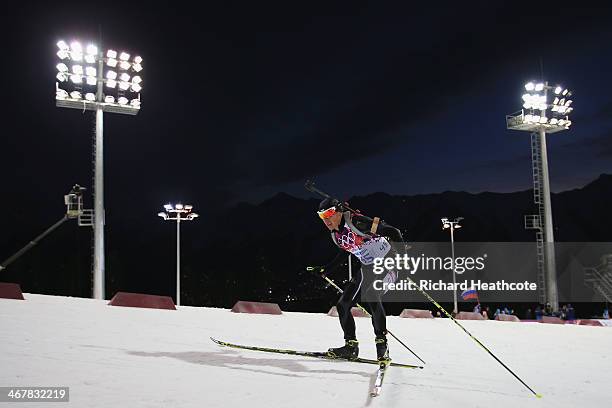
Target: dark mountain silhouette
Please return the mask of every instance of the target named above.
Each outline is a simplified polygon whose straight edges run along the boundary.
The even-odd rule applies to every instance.
[[[302,199],[281,192],[259,204],[242,203],[211,216],[203,214],[202,219],[185,226],[182,233],[182,297],[184,304],[220,306],[231,306],[236,299],[272,301],[281,303],[288,308],[308,310],[333,301],[335,296],[330,289],[323,286],[320,279],[305,272],[304,266],[327,263],[337,252],[316,213],[319,198]],[[457,241],[534,241],[534,232],[524,230],[523,215],[536,213],[531,189],[512,193],[473,193],[447,191],[442,193],[410,196],[394,196],[380,192],[348,199],[352,207],[370,216],[378,216],[401,229],[406,241],[437,242],[448,241],[448,233],[441,230],[440,217],[462,216],[464,228],[456,233]],[[116,221],[107,225],[107,298],[119,290],[160,294],[173,296],[175,291],[174,236],[171,226],[150,217],[129,225]],[[90,255],[91,231],[71,225],[56,233],[0,274],[0,280],[21,283],[24,291],[90,297],[91,276]],[[612,198],[612,175],[602,174],[596,180],[581,188],[552,195],[556,241],[571,242],[611,241],[612,221],[608,215]],[[27,225],[17,232],[5,233],[0,244],[3,259],[23,245],[45,226]]]

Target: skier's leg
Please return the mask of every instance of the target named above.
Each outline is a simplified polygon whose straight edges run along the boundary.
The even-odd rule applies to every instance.
[[[355,322],[351,312],[351,308],[355,304],[358,291],[359,293],[362,277],[360,272],[347,284],[342,295],[338,301],[336,306],[341,326],[343,330],[345,340],[356,340],[355,327]]]

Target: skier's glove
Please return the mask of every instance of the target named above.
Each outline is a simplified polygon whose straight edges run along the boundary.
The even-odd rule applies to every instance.
[[[307,266],[306,269],[307,271],[319,276],[324,276],[325,274],[325,267],[323,266]]]

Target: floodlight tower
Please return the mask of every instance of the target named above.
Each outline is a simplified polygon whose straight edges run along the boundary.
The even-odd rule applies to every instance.
[[[167,221],[176,221],[176,231],[177,229],[176,238],[176,278],[177,282],[176,297],[176,305],[180,306],[180,221],[189,221],[193,220],[199,216],[197,213],[192,212],[194,206],[190,205],[176,204],[177,205],[165,204],[163,212],[159,212],[157,215]]]
[[[525,86],[526,93],[522,97],[524,103],[521,111],[506,116],[507,129],[531,132],[532,161],[534,190],[534,201],[539,210],[538,214],[525,216],[525,228],[536,230],[536,235],[538,262],[538,279],[539,299],[540,303],[549,303],[554,311],[558,311],[558,294],[555,262],[554,239],[546,140],[546,133],[554,133],[569,129],[572,123],[568,115],[573,110],[571,97],[572,93],[568,89],[561,86],[549,86],[548,82],[528,82]],[[548,99],[551,93],[552,102]]]
[[[103,164],[103,113],[108,112],[135,115],[140,111],[140,92],[142,88],[142,79],[138,74],[142,69],[142,58],[136,55],[131,62],[129,53],[121,52],[117,58],[117,51],[110,49],[103,53],[95,44],[90,44],[84,49],[80,42],[74,41],[69,45],[63,40],[56,43],[59,49],[57,55],[61,61],[56,65],[58,72],[56,78],[56,106],[77,109],[82,111],[89,110],[96,112],[95,140],[94,145],[95,156],[94,171],[94,224],[93,299],[105,299],[105,292],[104,226],[105,222]],[[104,72],[105,65],[109,68]]]
[[[449,221],[448,218],[441,218],[442,226],[442,230],[450,229],[451,249],[452,273],[453,279],[454,293],[453,297],[454,303],[454,308],[453,310],[456,315],[458,312],[458,303],[457,298],[456,279],[455,264],[454,241],[454,230],[463,227],[459,224],[463,219],[463,217],[458,217],[453,221]]]

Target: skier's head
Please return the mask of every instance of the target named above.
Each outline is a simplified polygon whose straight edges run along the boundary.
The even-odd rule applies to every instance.
[[[342,206],[340,202],[336,199],[332,198],[327,198],[322,200],[319,206],[318,214],[326,226],[330,231],[337,230],[342,218]]]

